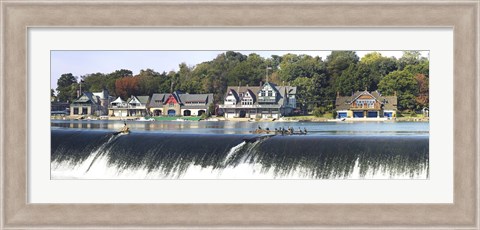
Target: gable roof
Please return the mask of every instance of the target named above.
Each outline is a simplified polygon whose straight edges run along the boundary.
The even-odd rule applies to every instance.
[[[99,99],[93,93],[89,92],[83,92],[81,96],[72,102],[73,103],[87,103],[89,102],[93,104],[100,104],[99,101]]]
[[[175,91],[174,93],[170,94],[153,94],[148,105],[150,107],[163,107],[164,103],[166,103],[166,102],[170,96],[173,96],[177,102],[183,106],[185,103],[190,102],[203,102],[206,104],[214,103],[213,100],[213,94],[185,94],[179,91]],[[139,96],[137,97],[140,101],[142,97],[149,97],[147,96]]]
[[[235,95],[236,99],[238,104],[240,101],[239,93],[245,92],[249,92],[252,96],[254,99],[254,105],[258,105],[258,93],[263,89],[265,85],[261,86],[228,86],[227,89],[227,94],[231,91],[233,95]],[[292,94],[296,94],[297,87],[293,86],[278,86],[275,84],[268,82],[267,82],[272,88],[279,95],[278,100],[275,104],[283,105],[286,99],[286,93]]]
[[[153,94],[151,98],[149,103],[148,104],[149,107],[163,107],[164,102],[169,94],[165,94],[164,93],[160,94]]]
[[[183,103],[192,102],[196,102],[211,103],[213,100],[213,94],[179,94],[180,99],[182,102]]]
[[[230,88],[228,89],[227,90],[227,95],[231,92],[233,96],[234,96],[236,101],[238,102],[240,100],[239,97],[238,93],[234,90],[235,89]]]
[[[135,99],[140,103],[143,105],[147,105],[149,101],[149,98],[151,97],[147,96],[133,96],[132,94],[131,98],[130,98],[126,101],[129,103],[134,99]]]

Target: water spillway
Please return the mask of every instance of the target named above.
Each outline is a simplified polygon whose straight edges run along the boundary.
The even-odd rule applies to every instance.
[[[429,140],[428,136],[325,135],[319,136],[273,136],[265,138],[260,135],[246,134],[200,134],[141,132],[115,136],[108,130],[51,129],[51,155],[52,179],[75,178],[88,178],[179,179],[188,178],[203,179],[205,174],[209,178],[230,179],[250,179],[254,178],[271,179],[339,179],[362,178],[428,178]]]

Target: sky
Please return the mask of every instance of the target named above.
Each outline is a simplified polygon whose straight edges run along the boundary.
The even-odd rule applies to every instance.
[[[212,60],[219,54],[227,51],[87,51],[76,51],[51,51],[51,88],[56,90],[58,78],[63,74],[71,73],[75,76],[81,76],[93,73],[110,73],[116,70],[125,69],[131,70],[135,76],[140,70],[149,68],[161,73],[162,72],[177,71],[180,63],[184,62],[189,66],[193,66],[203,62]],[[256,53],[265,58],[269,58],[273,55],[281,56],[288,53],[297,54],[306,54],[312,56],[320,56],[324,61],[331,51],[235,51],[247,55],[251,53]],[[381,53],[383,56],[400,58],[404,51],[375,51]],[[374,51],[355,51],[360,58],[366,54]],[[428,57],[428,51],[421,51],[422,56]]]

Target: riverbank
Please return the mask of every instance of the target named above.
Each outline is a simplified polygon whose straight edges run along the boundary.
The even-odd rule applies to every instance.
[[[237,118],[231,118],[227,119],[223,117],[214,117],[203,119],[200,117],[170,117],[167,116],[163,117],[152,117],[157,121],[199,121],[203,120],[212,121],[224,121],[247,122],[338,122],[342,120],[336,119],[332,119],[331,116],[318,117],[312,116],[296,116],[284,117],[277,119],[268,118],[268,119]],[[377,121],[387,121],[410,122],[428,122],[430,117],[419,117],[403,116],[392,119],[378,118],[348,118],[344,121],[354,122]],[[100,117],[92,116],[51,116],[51,120],[110,120],[114,121],[123,120],[132,121],[140,119],[140,117],[108,117],[104,116]]]

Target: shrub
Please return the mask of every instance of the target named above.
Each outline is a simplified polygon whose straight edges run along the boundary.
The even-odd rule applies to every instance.
[[[313,111],[313,115],[317,117],[321,117],[324,113],[325,115],[326,109],[325,107],[316,107]]]

